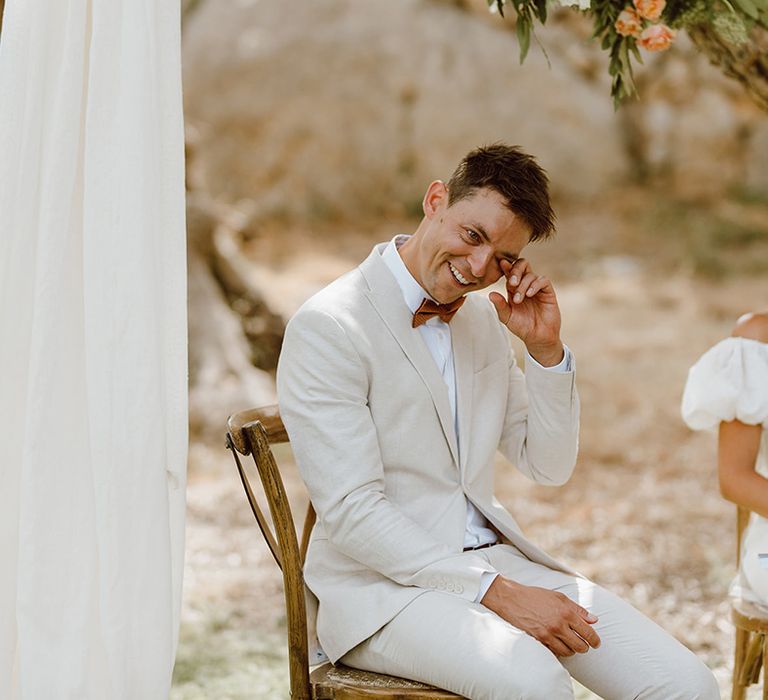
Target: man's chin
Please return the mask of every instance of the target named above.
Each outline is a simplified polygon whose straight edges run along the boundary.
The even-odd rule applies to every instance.
[[[455,278],[451,277],[450,282],[443,280],[440,289],[427,290],[432,297],[437,303],[444,304],[452,303],[477,287],[474,285],[461,285]]]
[[[443,305],[450,304],[454,302],[466,294],[468,290],[463,292],[453,293],[449,295],[448,294],[444,294],[440,296],[432,296],[439,304]]]

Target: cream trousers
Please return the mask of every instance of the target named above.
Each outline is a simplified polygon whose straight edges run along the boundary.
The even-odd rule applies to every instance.
[[[567,700],[573,698],[571,676],[606,700],[717,700],[721,696],[712,673],[694,654],[648,618],[611,593],[588,580],[558,572],[528,560],[515,548],[508,545],[497,545],[474,553],[483,555],[492,567],[507,577],[525,585],[537,586],[560,591],[600,618],[594,626],[601,639],[601,647],[561,660],[535,639],[510,624],[485,607],[444,592],[425,591],[379,631],[346,654],[340,661],[352,667],[413,679],[447,689],[471,700]]]

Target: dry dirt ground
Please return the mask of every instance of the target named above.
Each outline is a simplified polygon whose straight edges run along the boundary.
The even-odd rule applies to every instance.
[[[563,337],[576,355],[582,407],[581,453],[573,479],[560,489],[533,485],[500,460],[497,469],[497,492],[530,537],[552,553],[630,601],[701,656],[716,675],[725,698],[730,684],[733,637],[725,591],[734,572],[734,508],[718,497],[714,435],[692,433],[680,422],[679,403],[688,368],[706,348],[728,333],[736,317],[750,308],[768,308],[768,224],[768,207],[762,202],[742,202],[706,207],[697,202],[651,206],[645,198],[629,196],[606,213],[585,204],[561,214],[559,239],[535,246],[529,257],[555,279],[564,317]],[[287,658],[281,580],[251,516],[223,441],[221,445],[191,445],[184,612],[172,700],[287,698]],[[362,259],[373,242],[410,229],[413,223],[400,222],[362,232],[333,229],[312,232],[266,230],[248,245],[253,264],[277,307],[288,315],[309,293]],[[302,487],[284,450],[289,487],[304,513]],[[579,687],[577,698],[595,697]]]

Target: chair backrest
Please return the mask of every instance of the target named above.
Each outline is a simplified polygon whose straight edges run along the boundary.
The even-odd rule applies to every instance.
[[[298,543],[290,506],[281,475],[270,446],[272,444],[289,442],[277,405],[243,411],[228,418],[227,447],[232,451],[248,501],[266,541],[283,575],[288,629],[289,663],[291,697],[301,700],[312,700],[309,677],[308,646],[303,575],[302,571],[310,536],[316,517],[310,501],[304,523],[301,544]],[[252,456],[270,511],[274,528],[270,524],[259,506],[246,469],[243,465],[239,455]]]

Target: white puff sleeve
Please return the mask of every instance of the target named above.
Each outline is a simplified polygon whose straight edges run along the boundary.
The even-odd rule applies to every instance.
[[[707,351],[689,371],[681,408],[683,419],[689,427],[695,430],[711,429],[717,427],[721,421],[731,421],[736,419],[746,424],[754,425],[761,424],[768,429],[768,344],[741,337],[730,337],[720,342]]]

